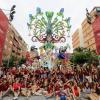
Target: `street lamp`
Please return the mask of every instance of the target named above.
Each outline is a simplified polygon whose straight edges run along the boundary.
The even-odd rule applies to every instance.
[[[87,8],[86,7],[86,12],[87,22],[90,24],[92,24],[92,17],[89,12]]]
[[[10,12],[9,21],[12,21],[14,18],[14,14],[16,13],[15,9],[16,5],[13,5],[11,8]]]
[[[10,23],[14,18],[14,14],[17,12],[15,11],[16,5],[13,5],[10,10],[2,9],[2,10],[10,12],[9,15],[9,19]]]

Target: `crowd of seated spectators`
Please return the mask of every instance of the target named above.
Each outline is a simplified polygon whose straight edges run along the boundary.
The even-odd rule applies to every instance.
[[[0,99],[2,99],[6,96],[14,95],[13,99],[16,100],[17,100],[20,95],[23,96],[24,96],[28,99],[31,96],[37,95],[39,96],[44,95],[46,99],[54,97],[57,99],[55,100],[81,100],[79,99],[82,94],[82,93],[86,95],[82,96],[87,99],[94,100],[100,100],[100,68],[98,68],[94,65],[90,65],[92,66],[85,66],[87,67],[80,66],[66,67],[68,66],[55,67],[50,69],[42,67],[42,66],[37,69],[33,70],[34,69],[30,69],[26,66],[25,68],[19,67],[20,68],[12,67],[13,68],[0,67]]]

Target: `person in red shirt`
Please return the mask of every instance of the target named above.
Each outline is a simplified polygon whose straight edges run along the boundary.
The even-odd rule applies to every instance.
[[[43,93],[46,97],[50,97],[53,96],[54,92],[54,82],[51,80],[48,81],[47,89],[45,89],[44,88]]]
[[[55,90],[56,96],[59,95],[60,91],[60,85],[58,79],[55,84]]]
[[[2,82],[0,84],[0,96],[1,98],[7,95],[7,92],[8,94],[11,90],[12,92],[12,88],[8,81],[6,79],[2,80]]]
[[[71,81],[67,80],[66,81],[63,85],[64,89],[63,92],[66,93],[67,99],[70,100],[71,96],[70,90],[71,86]]]
[[[54,92],[54,88],[51,83],[50,85],[49,83],[48,89],[47,87],[47,91],[44,91],[44,95],[47,97],[45,98],[49,98],[53,96]]]
[[[11,72],[14,76],[15,74],[16,76],[17,70],[14,66],[11,70]]]
[[[21,80],[21,94],[22,96],[26,96],[26,90],[27,92],[26,85],[27,81],[28,80],[25,79]]]
[[[30,82],[29,81],[26,85],[27,90],[26,93],[27,98],[31,96],[32,92],[32,83]]]
[[[77,98],[76,99],[80,96],[80,89],[77,84],[75,80],[74,83],[72,87],[73,98]]]
[[[14,96],[16,96],[12,99],[16,100],[18,97],[20,93],[21,85],[19,82],[19,78],[18,80],[17,78],[13,84],[13,88]]]
[[[39,81],[35,81],[31,88],[32,90],[32,94],[35,95],[39,95],[37,96],[42,95],[42,93],[43,89],[41,88],[38,82]]]

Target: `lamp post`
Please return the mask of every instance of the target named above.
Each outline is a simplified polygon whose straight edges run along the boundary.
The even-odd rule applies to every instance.
[[[16,5],[13,5],[10,10],[5,9],[1,9],[4,11],[9,12],[9,18],[8,18],[10,22],[14,19],[14,14],[17,12],[15,11]]]

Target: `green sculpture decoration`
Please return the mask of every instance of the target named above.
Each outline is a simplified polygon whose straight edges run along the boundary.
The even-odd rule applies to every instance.
[[[70,21],[70,17],[68,18],[64,18],[64,8],[60,8],[62,9],[55,15],[54,16],[54,12],[50,11],[46,11],[44,14],[39,7],[38,9],[37,7],[36,11],[36,15],[33,16],[32,14],[29,14],[29,23],[27,23],[29,30],[30,32],[31,30],[33,34],[32,41],[34,42],[39,41],[40,43],[44,43],[44,45],[45,49],[49,48],[53,49],[54,47],[54,45],[52,44],[60,42],[65,42],[66,40],[65,35],[66,37],[66,33],[69,37],[70,30],[71,28]]]

